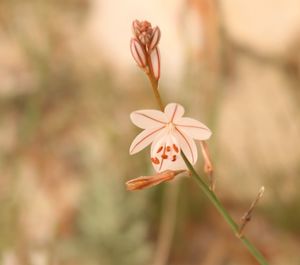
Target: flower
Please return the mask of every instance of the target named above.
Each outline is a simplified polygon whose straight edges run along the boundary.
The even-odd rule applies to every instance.
[[[196,145],[194,140],[206,140],[211,136],[211,132],[209,128],[200,122],[192,118],[182,117],[184,113],[184,109],[180,104],[174,103],[170,103],[165,107],[164,112],[156,110],[140,110],[132,112],[130,116],[133,123],[144,130],[133,140],[129,150],[130,154],[135,154],[151,144],[151,162],[157,172],[162,172],[166,170],[182,170],[187,168],[180,154],[181,150],[193,166],[196,163],[198,154]]]

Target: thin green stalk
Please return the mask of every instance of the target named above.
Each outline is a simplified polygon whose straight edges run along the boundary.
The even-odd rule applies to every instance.
[[[268,265],[268,263],[264,257],[258,249],[244,236],[239,237],[239,227],[224,207],[213,191],[211,191],[205,181],[200,177],[186,157],[182,151],[181,153],[183,158],[192,175],[204,193],[212,203],[231,228],[235,235],[241,240],[248,250],[258,262],[259,264],[264,265]],[[158,82],[150,75],[148,75],[155,97],[159,106],[162,111],[164,107],[160,95],[158,91]]]
[[[238,237],[239,231],[239,227],[230,215],[216,196],[209,188],[207,184],[204,181],[197,173],[191,164],[187,159],[185,155],[182,152],[182,156],[189,169],[197,183],[205,194],[213,204],[231,228],[235,235]],[[261,265],[268,265],[268,264],[264,257],[256,247],[244,236],[243,235],[240,239],[244,244],[248,250],[256,259]]]

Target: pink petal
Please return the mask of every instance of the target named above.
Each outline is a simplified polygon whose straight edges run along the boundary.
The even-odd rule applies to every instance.
[[[150,68],[152,73],[156,80],[159,80],[160,76],[160,55],[158,47],[156,47],[151,51],[150,58]]]
[[[171,156],[166,159],[162,159],[162,153],[161,147],[165,147],[169,145],[176,144],[179,148],[179,145],[176,138],[165,130],[164,130],[155,138],[151,146],[151,161],[153,166],[156,171],[157,172],[161,172],[167,170],[186,170],[187,168],[186,164],[184,162],[180,153],[180,148],[176,154],[176,161],[172,161]],[[166,152],[168,153],[166,154],[170,156],[170,152]]]
[[[198,155],[197,148],[195,143],[193,139],[184,132],[178,128],[176,126],[175,128],[174,135],[177,139],[179,143],[181,149],[186,156],[190,163],[193,165],[196,163]]]
[[[162,112],[157,110],[138,110],[140,111],[135,111],[131,113],[130,117],[133,123],[137,126],[143,129],[160,127],[164,125],[166,125],[167,121],[166,115]]]
[[[129,152],[131,155],[136,153],[140,151],[149,145],[161,131],[166,126],[163,126],[159,128],[155,128],[147,129],[143,131],[138,135],[136,137],[133,141],[130,147]]]
[[[163,161],[162,165],[157,165],[153,163],[152,164],[156,172],[162,172],[166,170],[186,170],[188,169],[183,159],[180,155],[176,161],[177,162],[173,162],[170,160],[163,160]]]
[[[147,64],[146,59],[146,55],[144,49],[141,45],[135,38],[131,39],[130,46],[131,53],[134,59],[138,65],[139,67],[144,68],[146,65]]]
[[[153,30],[152,38],[151,42],[149,46],[149,51],[150,51],[155,48],[158,44],[160,40],[161,34],[160,29],[157,27],[156,26]]]
[[[180,104],[174,103],[169,103],[165,108],[165,110],[164,111],[170,122],[175,122],[182,117],[184,113],[184,109]]]
[[[177,127],[191,137],[198,140],[206,140],[210,137],[212,133],[209,128],[202,123],[194,119],[190,118],[187,118],[183,117],[185,118],[178,119],[175,125]]]

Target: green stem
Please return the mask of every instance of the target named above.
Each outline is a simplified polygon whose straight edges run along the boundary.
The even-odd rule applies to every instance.
[[[216,197],[215,193],[210,190],[208,186],[204,181],[197,173],[191,164],[187,159],[185,155],[182,152],[182,156],[185,162],[197,183],[205,194],[213,204],[231,228],[235,235],[239,238],[238,236],[239,232],[239,227],[227,211],[223,206],[219,199]],[[264,257],[256,247],[244,236],[240,237],[240,239],[244,244],[248,250],[256,259],[261,265],[268,265],[268,264]]]
[[[259,264],[264,265],[269,265],[260,251],[244,236],[239,237],[239,227],[224,207],[218,198],[213,191],[211,191],[205,181],[200,177],[186,157],[182,151],[181,153],[183,158],[192,175],[204,193],[212,203],[231,228],[235,235],[241,240],[248,250],[258,262]],[[163,111],[164,107],[160,95],[158,91],[158,82],[150,73],[148,76],[156,99],[160,109]]]

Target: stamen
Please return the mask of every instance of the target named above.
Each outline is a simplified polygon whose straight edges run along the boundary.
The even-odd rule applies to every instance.
[[[160,146],[158,150],[157,149],[157,153],[160,153],[162,151],[163,147],[164,146]]]
[[[170,161],[175,162],[177,157],[175,156],[177,155],[173,155],[172,160]]]
[[[160,163],[158,158],[156,157],[152,158],[151,159],[152,163],[155,164],[159,164]]]
[[[166,149],[167,152],[170,152],[171,151],[171,147],[169,146],[167,146]]]
[[[179,151],[178,147],[174,144],[173,145],[173,149],[174,149],[177,154]]]
[[[167,159],[168,157],[168,155],[164,154],[161,155],[162,159]]]

